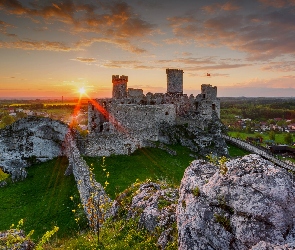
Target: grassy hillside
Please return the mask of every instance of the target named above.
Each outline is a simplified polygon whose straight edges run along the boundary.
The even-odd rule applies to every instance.
[[[63,244],[65,250],[68,246],[72,249],[92,249],[96,237],[89,232],[80,236],[71,238],[87,226],[84,219],[78,226],[75,221],[75,214],[71,210],[77,210],[78,198],[79,196],[73,176],[63,176],[67,165],[67,159],[63,158],[58,158],[47,162],[33,166],[28,169],[28,177],[23,181],[12,183],[5,187],[0,189],[0,231],[9,228],[12,223],[16,224],[20,219],[24,219],[25,223],[23,228],[27,233],[32,229],[36,230],[33,236],[35,240],[49,230],[56,226],[60,228],[55,237],[55,246],[60,248]],[[183,176],[185,170],[193,159],[189,154],[192,153],[188,149],[179,145],[171,146],[168,147],[177,151],[177,156],[172,156],[164,151],[157,148],[143,148],[136,151],[131,156],[113,156],[105,158],[105,167],[106,171],[103,171],[102,164],[102,157],[85,157],[86,162],[94,169],[97,181],[103,184],[106,180],[110,183],[106,190],[113,200],[119,192],[123,191],[137,180],[142,181],[149,179],[154,180],[165,180],[174,186],[178,186]],[[129,239],[129,224],[124,225],[126,232],[115,229],[116,225],[109,224],[101,233],[101,237],[112,247],[119,245],[116,249],[120,249],[120,244],[113,245],[114,235],[116,235],[125,241],[130,240],[130,246],[139,246],[143,241],[156,247],[151,249],[157,249],[155,243],[150,234],[143,233],[140,237],[133,235],[137,240]],[[231,156],[240,156],[248,153],[232,145],[228,145]],[[106,172],[110,173],[109,178],[106,178]],[[75,202],[71,201],[70,197],[74,197]],[[49,250],[53,247],[49,245]],[[119,221],[118,224],[123,223]]]
[[[193,159],[190,155],[190,150],[185,147],[178,145],[175,146],[168,146],[178,152],[176,156],[169,155],[167,152],[157,148],[142,148],[135,151],[132,155],[111,156],[105,158],[106,171],[103,171],[102,164],[102,157],[84,157],[88,164],[88,165],[93,167],[96,178],[98,182],[103,184],[106,180],[110,183],[106,190],[113,200],[116,195],[124,190],[138,179],[139,181],[143,181],[148,178],[152,180],[165,179],[169,182],[175,185],[179,185],[185,170]],[[109,172],[110,174],[107,180],[105,172]]]
[[[59,227],[57,235],[59,237],[69,236],[79,230],[79,228],[74,219],[74,215],[72,211],[74,205],[69,196],[78,197],[78,193],[73,176],[65,176],[64,173],[67,166],[67,158],[58,158],[53,160],[33,166],[28,169],[28,177],[23,181],[12,183],[0,189],[0,231],[7,229],[13,224],[17,224],[20,219],[24,219],[24,225],[23,229],[27,232],[34,229],[33,239],[36,239],[41,236],[47,231],[52,229],[55,225]]]

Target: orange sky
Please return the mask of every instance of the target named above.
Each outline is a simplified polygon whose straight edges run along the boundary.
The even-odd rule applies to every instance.
[[[289,0],[238,0],[225,1],[209,0],[205,1],[187,0],[180,1],[166,0],[93,1],[89,0],[46,1],[30,0],[0,0],[0,98],[17,97],[71,97],[78,96],[78,89],[83,86],[91,97],[107,97],[111,95],[111,78],[112,74],[129,76],[128,87],[141,88],[146,92],[166,92],[166,68],[178,68],[184,70],[184,93],[199,94],[201,84],[211,84],[218,87],[218,96],[295,96],[295,42],[295,0]]]

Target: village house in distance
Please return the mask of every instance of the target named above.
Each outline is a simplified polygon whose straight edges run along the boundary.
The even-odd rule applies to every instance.
[[[200,128],[203,128],[212,118],[213,112],[220,119],[220,101],[217,97],[217,87],[206,84],[201,84],[201,93],[195,97],[192,95],[183,94],[183,70],[179,69],[166,69],[167,79],[167,93],[147,93],[145,96],[142,89],[127,88],[128,76],[112,75],[112,81],[113,87],[112,94],[112,98],[102,98],[89,101],[88,108],[88,127],[90,139],[85,152],[88,155],[98,156],[114,154],[128,154],[132,152],[137,148],[146,146],[146,141],[156,141],[167,142],[168,139],[161,133],[161,128],[165,124],[169,126],[184,124]]]

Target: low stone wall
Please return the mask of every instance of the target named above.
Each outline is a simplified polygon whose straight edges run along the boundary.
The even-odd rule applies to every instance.
[[[85,147],[84,154],[87,156],[95,157],[100,156],[109,156],[113,154],[116,155],[128,155],[132,153],[137,149],[144,146],[141,140],[129,137],[127,134],[119,133],[101,133],[99,134],[90,134],[87,140]]]
[[[80,196],[81,202],[90,224],[97,225],[97,219],[101,218],[101,212],[99,206],[104,204],[111,201],[110,200],[101,184],[95,181],[95,176],[90,170],[86,162],[82,157],[70,130],[66,135],[64,143],[64,154],[68,157],[69,161],[69,166],[67,172],[68,173],[72,172],[74,176]]]
[[[231,137],[226,135],[222,135],[223,138],[228,141],[248,151],[259,155],[283,168],[287,169],[288,170],[295,171],[295,166],[288,164],[287,163],[280,160],[269,153],[266,149],[260,148],[257,147],[249,143],[236,138]]]

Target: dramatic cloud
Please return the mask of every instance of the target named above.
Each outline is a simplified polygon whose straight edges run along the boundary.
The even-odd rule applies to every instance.
[[[51,1],[51,4],[47,4],[43,2],[35,2],[33,6],[26,6],[17,0],[0,0],[0,8],[4,9],[7,13],[33,18],[38,17],[55,22],[55,21],[73,25],[74,30],[81,32],[91,32],[103,34],[109,37],[142,37],[151,33],[154,26],[140,18],[127,3],[119,1],[111,1],[105,4],[101,3],[97,4],[98,5],[77,3],[72,0],[62,1],[58,4]]]
[[[146,52],[146,50],[132,44],[131,40],[135,38],[143,38],[153,32],[154,25],[142,20],[127,3],[119,1],[112,1],[105,3],[97,2],[96,5],[90,4],[86,4],[72,0],[53,2],[55,1],[42,2],[44,1],[37,1],[27,6],[23,3],[17,0],[0,0],[0,10],[15,16],[31,18],[37,25],[40,21],[39,27],[33,29],[36,31],[49,31],[48,25],[44,26],[42,20],[51,25],[58,23],[63,24],[67,26],[60,26],[60,30],[64,32],[68,32],[72,34],[93,34],[94,38],[84,40],[85,44],[78,42],[79,47],[89,46],[96,42],[106,42],[117,46],[127,51],[138,54]],[[29,42],[23,40],[17,41],[10,45],[2,42],[1,47],[10,48],[39,49],[49,50],[47,49],[53,45],[46,46],[43,41]],[[68,48],[59,44],[52,50],[59,50],[63,51],[72,50],[76,50],[76,48]],[[5,33],[9,25],[0,21],[0,32]]]
[[[205,46],[218,47],[225,46],[231,49],[247,53],[249,60],[263,60],[272,59],[283,55],[290,54],[295,55],[295,28],[294,23],[295,17],[294,10],[291,6],[291,2],[283,1],[291,8],[269,9],[262,13],[257,12],[250,15],[245,12],[239,11],[229,15],[220,12],[201,17],[187,16],[180,16],[167,18],[174,33],[175,37],[167,40],[168,43],[177,42],[177,41],[194,42],[199,46]],[[198,20],[202,17],[202,21]]]

